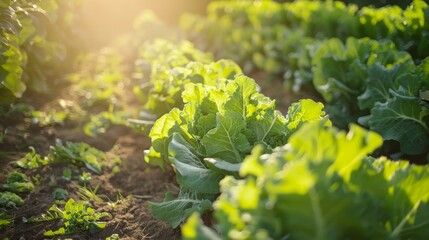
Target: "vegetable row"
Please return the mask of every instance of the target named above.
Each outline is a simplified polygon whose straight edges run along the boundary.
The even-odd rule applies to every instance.
[[[182,228],[183,239],[330,239],[357,238],[373,239],[388,238],[395,239],[420,238],[425,236],[428,224],[425,218],[429,202],[429,191],[421,187],[429,182],[429,169],[425,166],[414,165],[404,161],[393,161],[384,157],[376,159],[368,156],[383,144],[382,136],[352,124],[348,133],[332,127],[323,110],[323,105],[309,100],[302,100],[291,105],[286,116],[275,110],[275,102],[259,92],[258,87],[253,80],[240,73],[234,76],[218,77],[214,83],[210,77],[200,73],[197,77],[190,75],[177,82],[182,90],[177,106],[157,119],[150,133],[152,146],[145,154],[147,162],[165,168],[167,164],[173,166],[180,189],[177,197],[168,192],[162,203],[150,203],[154,216],[177,227],[186,221]],[[167,80],[174,81],[177,72],[192,68],[199,62],[190,61],[186,64],[168,67],[162,71]],[[146,48],[161,51],[172,43],[164,42],[166,47],[159,47],[161,41],[156,41]],[[153,64],[151,73],[157,72],[158,64]],[[211,69],[213,75],[218,73],[216,69]],[[207,67],[214,64],[200,64]],[[213,211],[214,221],[210,218]],[[231,69],[237,69],[234,63]],[[157,80],[151,79],[154,85]],[[192,79],[200,79],[197,83]]]
[[[334,125],[345,129],[352,121],[380,134],[386,141],[380,154],[388,155],[393,158],[407,158],[419,163],[424,163],[429,152],[429,109],[424,96],[429,89],[429,61],[427,54],[429,27],[429,7],[424,1],[416,0],[404,10],[394,5],[377,9],[369,7],[359,9],[353,5],[346,5],[340,2],[299,1],[281,4],[269,1],[259,2],[213,2],[208,8],[208,17],[200,17],[189,15],[183,18],[182,25],[188,36],[199,47],[214,52],[216,56],[232,58],[245,67],[246,72],[254,66],[270,73],[282,74],[287,83],[295,90],[316,90],[324,99],[327,112]]]

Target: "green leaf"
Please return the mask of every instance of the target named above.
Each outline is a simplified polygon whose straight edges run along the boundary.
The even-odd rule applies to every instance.
[[[198,213],[193,213],[188,219],[181,229],[183,239],[188,240],[219,240],[222,239],[218,236],[216,234],[213,230],[203,224]]]
[[[214,226],[220,236],[226,236],[231,239],[344,239],[348,238],[371,239],[418,239],[426,235],[429,224],[427,210],[429,206],[429,191],[421,187],[429,183],[429,167],[410,164],[404,161],[391,161],[384,158],[375,160],[365,156],[383,143],[381,137],[374,133],[368,132],[357,126],[351,126],[351,130],[347,133],[331,127],[325,127],[323,122],[305,124],[291,137],[288,145],[278,148],[271,154],[261,155],[262,151],[259,146],[244,162],[241,172],[242,179],[228,177],[221,181],[221,196],[214,202],[215,216],[218,223]],[[183,236],[191,239],[197,237],[205,238],[204,229],[214,234],[194,215],[184,227]]]
[[[224,176],[223,174],[220,174],[209,169],[202,163],[201,159],[195,151],[194,153],[193,147],[186,142],[180,134],[175,133],[169,146],[169,153],[177,173],[177,180],[180,185],[193,191],[199,192],[200,193],[215,194],[219,192],[219,188],[218,183]]]
[[[0,192],[0,207],[9,208],[16,208],[22,206],[24,203],[24,201],[21,197],[14,193],[6,191],[2,192]]]
[[[195,197],[191,194],[181,192],[178,197],[178,198],[173,200],[171,193],[167,193],[163,202],[159,203],[150,202],[149,205],[155,217],[161,220],[168,222],[174,229],[178,226],[194,212],[203,212],[207,210],[211,209],[211,202],[206,199],[200,199]]]
[[[202,138],[201,143],[205,147],[208,157],[219,158],[223,159],[231,163],[238,163],[242,161],[243,157],[241,153],[242,152],[250,151],[250,145],[246,137],[242,133],[246,123],[241,114],[238,112],[227,110],[222,114],[220,113],[217,114],[217,127],[211,130]]]
[[[376,63],[369,67],[368,72],[367,87],[364,93],[358,97],[358,104],[361,109],[371,109],[378,102],[383,103],[387,101],[392,98],[391,94],[389,90],[395,88],[396,82],[399,77],[406,72],[413,70],[414,65],[410,61],[406,64],[398,64],[389,69],[383,66],[379,63]]]
[[[204,161],[208,168],[216,172],[220,173],[224,175],[236,175],[240,169],[241,165],[241,163],[234,163],[236,164],[230,163],[221,159],[215,158],[204,158]]]
[[[428,128],[429,124],[428,120],[429,110],[425,109],[417,103],[416,99],[401,99],[396,97],[384,103],[377,103],[372,110],[372,114],[369,123],[370,128],[381,135],[386,140],[395,140],[401,143],[401,151],[408,154],[419,154],[425,152],[429,149],[429,130]]]
[[[301,125],[307,122],[314,122],[322,120],[327,118],[323,110],[323,106],[324,107],[322,103],[317,103],[310,99],[303,99],[298,102],[294,103],[288,108],[287,119],[287,127],[291,134],[297,130],[298,130]],[[329,125],[331,124],[328,119],[325,124]]]
[[[243,121],[248,117],[248,112],[247,107],[249,104],[251,97],[256,91],[256,84],[253,79],[251,79],[243,75],[238,75],[240,76],[235,77],[235,81],[232,81],[227,84],[226,89],[230,96],[229,100],[226,102],[224,107],[226,111],[234,111],[241,114]]]

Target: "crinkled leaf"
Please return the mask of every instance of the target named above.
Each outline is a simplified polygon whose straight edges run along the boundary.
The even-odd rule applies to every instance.
[[[238,112],[226,110],[223,114],[217,113],[217,127],[211,130],[202,138],[201,143],[205,147],[208,157],[220,158],[233,163],[237,163],[241,162],[244,156],[242,156],[242,152],[250,151],[250,145],[246,137],[242,133],[246,123],[241,114]]]
[[[384,103],[377,103],[372,110],[372,114],[369,123],[370,128],[381,135],[386,140],[395,140],[401,143],[401,151],[408,154],[419,154],[429,150],[429,132],[428,128],[429,124],[429,110],[422,108],[415,99],[401,99],[396,97]]]
[[[367,87],[364,93],[358,97],[358,104],[361,109],[370,109],[378,102],[384,103],[392,97],[388,89],[394,89],[396,81],[402,74],[413,69],[413,66],[411,62],[406,63],[408,64],[398,64],[389,69],[385,67],[379,63],[375,63],[368,68],[368,72]]]

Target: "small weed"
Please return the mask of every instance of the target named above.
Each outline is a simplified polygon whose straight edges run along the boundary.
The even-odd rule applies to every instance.
[[[103,203],[104,201],[103,199],[96,195],[99,188],[99,185],[97,185],[94,190],[84,187],[79,187],[77,193],[80,198],[81,199],[85,201],[91,201],[99,203]]]

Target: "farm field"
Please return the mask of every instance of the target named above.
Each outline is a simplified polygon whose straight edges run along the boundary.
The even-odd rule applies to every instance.
[[[0,4],[0,239],[285,239],[427,239],[429,234],[429,168],[429,4],[422,0],[392,1],[389,5],[381,1],[202,1],[197,4],[184,0],[176,8],[163,11],[157,4],[130,2],[121,4],[107,2],[102,5],[94,0],[8,0]],[[88,16],[99,7],[100,18],[88,23]],[[120,18],[122,13],[124,18],[116,23],[110,18]]]

